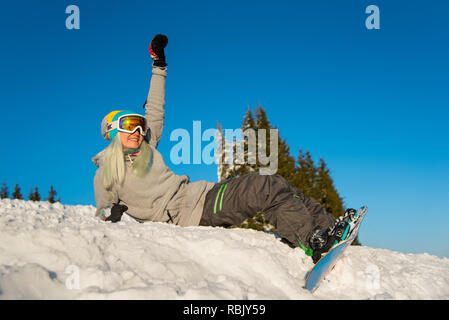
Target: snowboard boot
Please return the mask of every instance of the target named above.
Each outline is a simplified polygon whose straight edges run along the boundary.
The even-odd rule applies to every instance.
[[[312,248],[313,252],[312,258],[315,265],[323,254],[329,251],[329,250],[340,242],[346,239],[350,232],[353,226],[356,219],[357,210],[350,208],[345,211],[344,215],[337,218],[333,226],[325,229],[316,229],[312,234],[309,241],[310,248]]]

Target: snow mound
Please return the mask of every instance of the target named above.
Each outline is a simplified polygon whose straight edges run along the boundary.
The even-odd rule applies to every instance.
[[[346,254],[313,295],[303,288],[305,275],[312,266],[312,261],[302,250],[290,248],[271,235],[253,230],[204,227],[182,227],[161,223],[139,223],[125,215],[120,223],[106,223],[94,217],[95,208],[91,206],[75,206],[18,200],[2,199],[0,203],[0,299],[449,299],[449,259],[423,254],[404,254],[387,250],[364,247],[350,247]]]

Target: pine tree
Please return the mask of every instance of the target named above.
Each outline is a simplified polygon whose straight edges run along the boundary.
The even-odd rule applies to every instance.
[[[31,201],[36,201],[35,199],[35,195],[33,191],[33,187],[31,185],[29,195],[28,194],[28,199]]]
[[[21,193],[20,188],[18,184],[16,184],[14,188],[14,191],[12,195],[13,197],[13,199],[18,199],[22,200],[23,198],[22,194]]]
[[[35,192],[34,190],[33,197],[34,201],[40,201],[41,199],[41,197],[38,191],[38,187],[35,187]]]
[[[265,129],[269,130],[271,128],[270,123],[267,117],[265,109],[260,105],[256,108],[256,127],[259,129]],[[268,141],[269,137],[269,134],[267,137],[267,141]],[[267,142],[268,147],[269,145],[269,143]]]
[[[258,134],[257,135],[257,155],[259,155],[259,148],[260,144],[264,143],[266,151],[265,154],[268,155],[270,154],[270,145],[271,147],[270,139],[271,139],[270,135],[270,131],[271,127],[266,114],[266,112],[259,104],[259,106],[256,110],[256,126]],[[261,137],[265,141],[259,141],[259,130],[261,133],[263,128],[265,131],[265,137]],[[258,162],[257,160],[258,165],[258,169],[263,165]]]
[[[7,186],[5,182],[4,183],[3,181],[2,186],[0,189],[0,199],[10,198],[9,197],[9,191]]]
[[[217,177],[219,183],[222,179],[222,177],[224,169],[224,165],[223,161],[224,161],[223,140],[223,135],[221,126],[219,122],[217,120],[217,129],[215,135],[215,140],[217,145],[217,149],[215,151],[214,156],[216,160],[217,168]]]
[[[277,174],[283,177],[289,182],[293,184],[296,172],[295,161],[294,157],[290,153],[290,148],[285,139],[283,141],[279,133],[278,142],[278,167]]]
[[[274,128],[270,124],[265,109],[259,105],[255,111],[256,118],[255,121],[256,129],[257,152],[256,150],[257,158],[255,169],[256,171],[260,171],[261,169],[267,167],[267,164],[263,164],[260,160],[260,155],[265,156],[271,156],[271,137],[270,130]],[[279,151],[278,154],[279,157]]]
[[[217,145],[217,149],[214,157],[218,160],[217,169],[217,173],[218,181],[222,181],[229,177],[232,177],[236,175],[235,170],[235,161],[234,157],[236,149],[233,143],[226,141],[222,128],[219,122],[217,121],[216,141]],[[230,149],[233,150],[231,155],[230,153]]]
[[[252,128],[252,129],[256,128],[256,124],[253,113],[250,108],[249,105],[243,119],[241,127],[242,131],[246,130],[244,129]]]
[[[326,210],[329,213],[336,217],[340,216],[344,214],[343,200],[339,195],[335,187],[328,168],[323,158],[320,158],[320,164],[318,168],[315,190],[316,200],[320,202]]]
[[[242,139],[237,140],[234,136],[232,141],[226,141],[223,137],[223,133],[221,127],[217,126],[219,136],[217,140],[217,144],[223,144],[222,152],[217,152],[218,157],[224,159],[222,164],[218,169],[219,181],[229,177],[240,176],[257,171],[262,167],[266,167],[266,163],[262,165],[258,156],[260,144],[265,144],[265,155],[271,155],[270,144],[270,130],[278,128],[272,128],[267,118],[265,110],[260,106],[256,110],[256,118],[254,118],[253,113],[249,107],[244,117],[241,125]],[[290,180],[294,174],[294,161],[289,152],[289,148],[285,141],[278,136],[278,170],[277,174],[283,175],[286,179]],[[238,149],[243,151],[243,163],[238,161],[237,154]],[[224,158],[224,150],[232,150],[232,158]],[[264,141],[259,141],[259,133],[261,129],[265,129],[265,135],[260,138]],[[256,145],[249,144],[250,138],[246,135],[252,136],[255,140],[250,141]]]
[[[54,199],[56,198],[55,197],[57,193],[53,188],[52,184],[51,186],[48,197],[47,196],[47,201],[50,203],[54,203],[58,201]]]
[[[317,173],[318,171],[316,167],[309,151],[303,152],[300,148],[298,153],[297,163],[296,174],[293,180],[293,184],[301,190],[307,197],[317,198],[316,190],[315,186],[317,178]]]
[[[251,137],[252,142],[257,141],[257,129],[255,120],[253,114],[252,110],[248,107],[247,111],[243,119],[241,127],[243,141],[236,141],[236,148],[238,144],[243,150],[243,156],[244,164],[237,164],[236,168],[236,172],[238,176],[242,176],[247,174],[251,172],[255,172],[257,167],[257,163],[253,163],[255,159],[257,162],[257,147],[252,145],[250,150],[250,143],[249,145],[250,137],[247,135],[251,136],[254,135],[253,140]]]

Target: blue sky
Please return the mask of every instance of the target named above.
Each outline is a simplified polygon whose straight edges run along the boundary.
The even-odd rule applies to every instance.
[[[0,91],[2,117],[1,180],[6,182],[11,191],[17,182],[25,195],[36,185],[45,197],[52,183],[65,204],[94,204],[93,179],[96,169],[90,158],[108,145],[100,133],[100,121],[110,110],[131,109],[139,112],[148,92],[151,64],[147,49],[154,34],[165,33],[169,39],[167,50],[168,73],[166,89],[166,109],[164,133],[159,148],[168,166],[177,174],[188,174],[191,181],[204,180],[216,182],[216,166],[203,164],[177,165],[170,163],[169,154],[176,142],[170,141],[170,132],[180,127],[192,131],[193,120],[201,120],[203,130],[215,127],[217,119],[226,128],[239,128],[246,109],[261,104],[266,110],[270,122],[279,128],[281,137],[286,139],[295,158],[299,148],[310,151],[317,162],[320,156],[327,162],[336,185],[347,206],[356,207],[365,204],[371,208],[360,233],[360,241],[365,245],[409,253],[424,252],[449,257],[449,234],[445,228],[449,223],[449,148],[448,117],[449,29],[447,1],[247,1],[108,1],[26,1],[3,3],[0,15],[1,48],[0,53],[1,76]],[[65,29],[65,7],[74,3],[80,7],[80,30]],[[380,30],[367,30],[365,8],[373,3],[380,8]]]

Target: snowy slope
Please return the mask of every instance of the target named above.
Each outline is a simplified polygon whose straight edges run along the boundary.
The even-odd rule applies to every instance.
[[[204,227],[190,227],[186,228],[160,223],[138,223],[126,216],[121,222],[114,224],[103,222],[94,217],[95,208],[91,206],[74,206],[17,200],[2,199],[0,203],[0,299],[243,299],[449,299],[449,258],[442,259],[426,254],[407,254],[366,247],[351,247],[333,271],[313,295],[303,289],[305,273],[313,266],[311,260],[299,249],[292,250],[271,235],[251,230]]]

